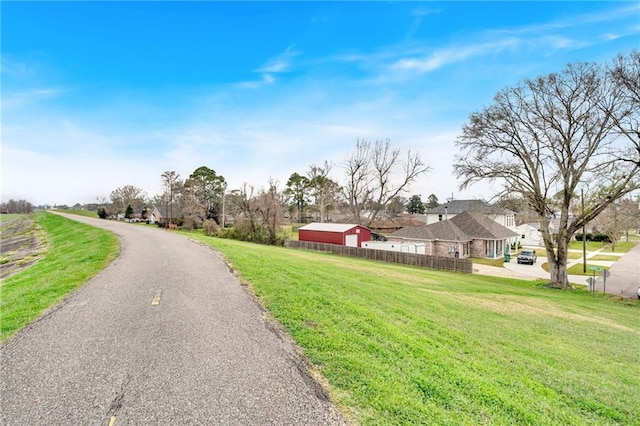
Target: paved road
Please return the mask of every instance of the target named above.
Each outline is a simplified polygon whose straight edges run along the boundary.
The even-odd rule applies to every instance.
[[[637,244],[634,248],[625,254],[611,266],[610,271],[611,275],[606,280],[606,292],[612,294],[632,298],[638,298],[638,292],[640,288],[640,244]],[[603,278],[599,277],[596,281],[596,290],[602,291],[605,284]]]
[[[610,266],[611,275],[606,281],[606,292],[611,294],[629,298],[637,298],[638,291],[640,287],[640,243],[634,247],[634,248],[624,255],[620,254],[620,259],[613,261],[602,261],[592,260],[587,263],[594,265]],[[537,263],[533,265],[517,264],[517,260],[511,259],[511,263],[505,263],[505,268],[515,274],[528,276],[532,279],[540,278],[543,279],[549,279],[549,273],[542,269],[542,265],[547,261],[546,257],[538,257]],[[588,285],[586,281],[589,276],[575,275],[568,276],[570,282],[575,284]],[[596,274],[596,291],[604,291],[604,279],[600,276]],[[567,266],[568,267],[578,263],[582,263],[582,258],[577,259],[570,259]],[[600,250],[587,253],[587,259],[600,254]],[[618,254],[606,252],[607,255],[616,255]]]
[[[215,252],[184,237],[149,227],[74,217],[78,220],[111,229],[121,237],[122,255],[109,267],[61,304],[0,348],[0,425],[198,425],[290,425],[341,424],[343,420],[310,376],[292,344],[272,327],[259,307],[242,287]]]

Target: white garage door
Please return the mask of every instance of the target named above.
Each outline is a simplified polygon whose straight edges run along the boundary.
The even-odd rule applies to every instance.
[[[345,244],[346,246],[351,247],[358,247],[358,236],[354,234],[355,235],[346,235]]]

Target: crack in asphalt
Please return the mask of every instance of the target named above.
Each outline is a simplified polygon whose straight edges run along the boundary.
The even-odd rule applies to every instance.
[[[131,379],[131,374],[126,374],[123,381],[121,384],[120,389],[113,400],[107,413],[107,417],[116,416],[118,411],[122,408],[123,402],[125,397],[126,389]]]

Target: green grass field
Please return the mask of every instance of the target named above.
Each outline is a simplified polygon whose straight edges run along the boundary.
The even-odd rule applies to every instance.
[[[1,215],[0,216],[0,223],[8,221],[16,218],[20,216],[19,214],[3,214]]]
[[[601,296],[594,298],[583,290],[561,291],[518,280],[450,273],[211,238],[190,234],[220,249],[263,303],[293,337],[330,385],[333,398],[356,423],[382,425],[463,425],[489,424],[502,425],[527,424],[535,425],[638,424],[640,409],[637,398],[640,381],[637,369],[640,364],[640,304]]]
[[[4,340],[20,329],[40,316],[45,310],[59,302],[71,291],[79,287],[110,263],[119,254],[119,244],[117,239],[112,233],[67,219],[50,213],[38,212],[35,218],[47,236],[48,250],[40,261],[24,270],[2,281],[0,285],[0,340]]]
[[[599,242],[587,241],[587,251],[596,251],[602,249],[601,253],[609,253],[613,252],[620,253],[625,253],[627,252],[636,245],[636,242],[630,241],[631,242],[622,241],[615,245],[615,249],[612,244]],[[577,241],[574,240],[569,243],[569,249],[579,250],[583,250],[582,241]]]
[[[63,212],[65,213],[83,216],[87,217],[98,218],[98,214],[94,211],[84,210],[75,210],[71,209],[69,210],[64,210]]]

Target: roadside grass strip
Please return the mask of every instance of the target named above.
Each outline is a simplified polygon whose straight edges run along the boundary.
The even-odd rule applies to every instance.
[[[622,241],[614,245],[610,243],[587,241],[587,248],[586,246],[588,252],[600,250],[601,253],[625,253],[632,249],[638,242],[626,241]],[[574,241],[569,242],[569,248],[576,250],[582,250],[582,241]]]
[[[64,213],[71,214],[88,217],[94,218],[98,218],[97,212],[88,210],[72,209],[74,210],[64,210]]]
[[[46,235],[48,248],[42,259],[33,265],[10,277],[2,280],[0,287],[0,340],[4,340],[36,319],[49,308],[64,299],[67,294],[81,286],[109,264],[119,253],[119,243],[117,237],[110,232],[87,225],[50,213],[40,212],[34,216]]]
[[[638,424],[640,409],[637,400],[640,378],[636,371],[640,361],[640,304],[598,296],[594,300],[586,290],[557,291],[529,281],[443,272],[311,252],[205,237],[196,233],[186,235],[214,246],[225,255],[237,273],[301,347],[315,368],[328,381],[332,398],[355,423],[370,425],[479,425]]]

